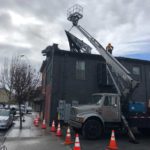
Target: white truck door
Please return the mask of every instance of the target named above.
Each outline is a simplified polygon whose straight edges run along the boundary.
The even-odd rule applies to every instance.
[[[120,122],[121,119],[120,114],[120,97],[116,95],[111,95],[109,96],[105,96],[105,98],[102,108],[102,116],[105,122]]]

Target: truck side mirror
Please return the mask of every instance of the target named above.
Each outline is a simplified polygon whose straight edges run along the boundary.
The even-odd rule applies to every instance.
[[[113,107],[117,107],[117,104],[113,104]]]

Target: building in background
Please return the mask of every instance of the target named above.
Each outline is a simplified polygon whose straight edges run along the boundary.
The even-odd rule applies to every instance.
[[[41,113],[41,116],[43,116],[43,109],[44,101],[43,94],[41,92],[42,87],[40,86],[38,86],[33,93],[33,100],[29,101],[28,104],[28,105],[33,107],[34,111]]]
[[[10,101],[9,100],[8,94],[7,94],[5,89],[1,88],[0,89],[0,104],[6,104]]]
[[[85,104],[91,102],[91,95],[94,93],[110,91],[108,92],[114,92],[115,90],[112,82],[107,83],[108,78],[106,69],[105,60],[99,55],[92,54],[88,53],[80,53],[69,51],[59,49],[57,44],[53,44],[52,46],[48,46],[45,50],[42,51],[43,55],[47,58],[44,60],[40,70],[42,74],[42,93],[44,97],[44,116],[47,122],[54,120],[52,119],[57,119],[58,115],[57,112],[57,108],[60,100],[64,100],[68,103],[72,104],[72,101],[77,101],[81,104]],[[116,58],[133,74],[134,78],[138,80],[140,83],[139,87],[135,91],[132,98],[133,101],[146,102],[150,99],[150,81],[150,65],[150,61],[141,60],[119,57]]]
[[[11,95],[11,98],[9,98],[9,91],[5,90],[4,88],[0,88],[0,104],[4,104],[4,105],[8,104],[12,104],[16,103],[14,94]]]

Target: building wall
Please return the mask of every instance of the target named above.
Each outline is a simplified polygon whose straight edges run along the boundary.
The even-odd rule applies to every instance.
[[[150,102],[150,65],[145,65],[145,73],[146,79],[145,77],[146,88],[147,94],[147,98]]]
[[[94,57],[91,58],[89,55],[83,55],[78,54],[74,55],[75,54],[70,55],[69,53],[61,54],[56,53],[54,57],[53,69],[52,98],[52,107],[53,105],[51,112],[52,116],[57,117],[56,107],[58,106],[58,101],[61,100],[66,100],[66,102],[70,103],[74,100],[78,100],[80,104],[84,104],[91,101],[91,94],[96,93],[100,91],[100,87],[97,81],[97,65],[105,62],[102,58]],[[77,60],[84,61],[85,61],[85,80],[80,80],[76,78],[76,61],[79,61]]]
[[[53,59],[52,58],[47,61],[47,65],[46,66],[47,70],[46,79],[46,89],[45,110],[46,118],[50,117],[50,121],[54,120],[52,119],[57,119],[57,111],[58,101],[61,100],[66,100],[66,102],[70,103],[74,100],[78,100],[80,104],[87,104],[91,99],[91,94],[99,92],[103,89],[103,85],[105,85],[106,79],[106,74],[105,67],[103,67],[105,62],[103,58],[99,55],[93,55],[76,53],[64,51],[56,50]],[[140,82],[139,86],[135,91],[132,96],[132,100],[146,102],[150,97],[150,62],[142,61],[133,59],[121,58],[117,58],[132,74],[133,72],[133,67],[137,67],[140,68],[140,75],[134,75],[133,77],[138,80]],[[85,80],[82,80],[76,79],[76,61],[79,61],[77,60],[84,61],[85,61]],[[53,64],[51,65],[50,66],[51,60],[53,60]],[[50,74],[50,73],[52,69],[52,74]]]
[[[45,119],[48,124],[50,123],[51,115],[50,111],[51,112],[52,103],[51,98],[52,100],[52,71],[53,61],[53,57],[52,53],[50,53],[52,54],[47,56],[45,61],[43,63],[40,70],[42,74],[42,91],[41,91],[44,98],[43,107],[44,108],[43,113],[43,119]],[[52,50],[51,47],[48,47],[50,51]]]
[[[45,109],[44,114],[44,118],[48,124],[49,122],[51,117],[50,113],[51,107],[51,86],[49,85],[47,85],[46,88],[45,102],[45,107],[44,111]]]
[[[134,75],[133,76],[134,78],[139,81],[139,84],[138,89],[137,87],[134,93],[133,92],[132,100],[143,102],[147,102],[150,97],[150,62],[143,61],[131,59],[122,59],[124,58],[118,60]],[[133,67],[138,67],[140,70],[140,74],[138,75],[133,74],[134,72],[133,71]]]

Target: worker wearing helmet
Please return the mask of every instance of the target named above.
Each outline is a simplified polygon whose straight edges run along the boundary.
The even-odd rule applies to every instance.
[[[113,50],[113,45],[112,47],[111,43],[109,43],[106,48],[106,52],[107,50],[111,55]]]

